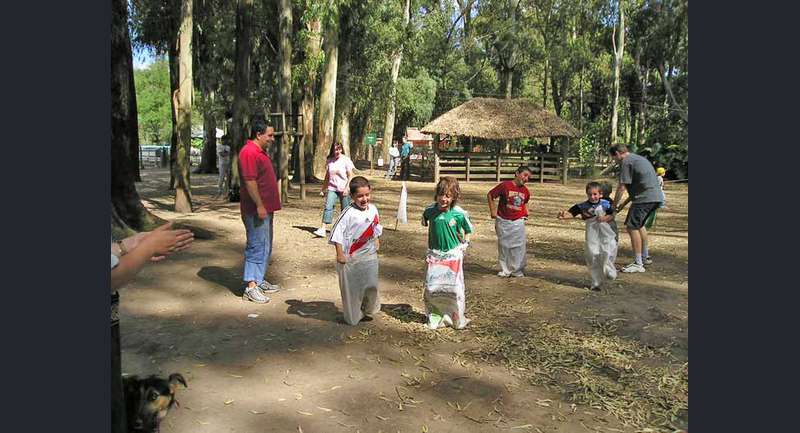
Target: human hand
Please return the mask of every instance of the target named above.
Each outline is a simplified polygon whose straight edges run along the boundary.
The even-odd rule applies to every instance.
[[[324,189],[320,191],[319,195],[323,197],[325,196],[325,191]]]
[[[266,219],[267,215],[267,212],[265,208],[266,207],[260,206],[258,207],[257,208],[257,212],[259,219],[263,220]]]
[[[163,260],[167,256],[186,249],[190,247],[194,239],[194,235],[189,229],[184,229],[172,230],[172,223],[167,223],[157,228],[151,232],[147,232],[139,242],[139,247],[145,248],[149,248],[151,252],[151,261],[157,262]]]
[[[337,259],[336,257],[337,262],[341,264],[345,264],[347,260],[346,259],[345,255],[342,253],[337,253]]]
[[[566,213],[567,215],[567,211],[562,210],[561,212],[560,210],[557,216],[558,219],[562,219],[562,220],[567,218]]]
[[[497,213],[495,210],[494,212],[490,212],[490,218],[492,219],[496,219],[497,215]]]

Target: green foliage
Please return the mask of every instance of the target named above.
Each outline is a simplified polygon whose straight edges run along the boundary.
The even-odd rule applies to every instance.
[[[420,69],[417,76],[413,78],[402,77],[398,79],[397,88],[397,127],[404,131],[406,126],[421,126],[431,120],[436,93],[436,81],[429,75],[425,69]]]
[[[403,1],[363,0],[294,0],[293,65],[294,102],[299,103],[303,88],[313,74],[319,82],[325,54],[309,55],[304,44],[312,35],[305,24],[318,19],[325,28],[339,28],[339,75],[337,79],[337,110],[349,110],[353,138],[367,130],[381,130],[392,91],[390,75],[392,57],[402,46],[403,56],[396,91],[396,131],[423,124],[475,96],[503,97],[510,77],[513,97],[527,97],[556,113],[583,132],[575,147],[582,162],[593,162],[609,144],[613,75],[612,40],[618,18],[617,3],[604,0],[460,0],[456,1],[412,0],[410,25],[403,26]],[[624,5],[627,25],[619,108],[619,136],[630,136],[631,147],[641,138],[637,151],[668,167],[670,177],[688,177],[688,0],[625,0]],[[230,106],[233,93],[235,2],[208,0],[196,4],[195,69],[197,73],[195,106],[220,118]],[[250,106],[253,115],[275,109],[279,84],[277,7],[275,2],[254,2],[253,50],[251,54]],[[135,45],[166,54],[177,30],[178,0],[131,0],[131,29]],[[169,89],[166,61],[153,68],[159,69],[161,81],[156,85],[153,71],[136,72],[142,142],[165,141],[169,138],[169,93],[155,88]],[[214,100],[201,98],[211,89],[217,93]],[[640,138],[636,132],[642,119],[645,124]],[[466,16],[460,7],[472,4]],[[519,146],[533,145],[534,140],[522,141]],[[199,117],[193,115],[193,123],[199,124]]]
[[[163,59],[159,59],[146,68],[133,71],[138,109],[138,116],[140,139],[140,143],[164,143],[169,141],[172,127],[170,93],[169,73],[167,61]]]

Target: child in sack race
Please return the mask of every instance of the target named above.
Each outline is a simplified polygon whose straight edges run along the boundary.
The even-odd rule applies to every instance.
[[[422,225],[428,227],[428,237],[427,268],[423,299],[426,307],[429,329],[435,329],[444,325],[452,326],[457,329],[462,329],[471,321],[465,317],[465,291],[463,269],[464,252],[468,245],[468,235],[473,232],[473,227],[466,212],[456,204],[460,194],[460,189],[456,178],[446,176],[441,179],[436,187],[435,198],[436,202],[428,206],[423,213]]]
[[[524,277],[524,270],[527,260],[526,248],[527,240],[525,229],[525,222],[528,217],[527,205],[530,199],[531,195],[525,184],[531,174],[531,170],[527,165],[522,165],[516,170],[515,179],[499,183],[487,193],[490,217],[495,220],[495,228],[498,240],[498,258],[500,270],[497,275],[501,277]],[[499,196],[499,206],[495,206],[495,201]]]
[[[617,250],[617,244],[614,231],[609,223],[613,221],[614,208],[608,200],[603,199],[603,186],[597,182],[589,182],[586,186],[587,201],[573,205],[570,209],[559,212],[558,219],[565,219],[579,216],[586,222],[585,259],[591,275],[591,290],[599,292],[601,285],[607,280],[614,280],[618,273],[613,265],[613,260],[616,256]]]
[[[344,320],[348,325],[356,325],[362,320],[378,312],[381,306],[378,291],[378,259],[377,252],[380,246],[380,237],[383,229],[380,224],[378,210],[370,201],[371,187],[368,180],[360,175],[351,179],[349,186],[351,202],[336,220],[331,232],[329,243],[334,245],[336,250],[336,267],[341,295]]]

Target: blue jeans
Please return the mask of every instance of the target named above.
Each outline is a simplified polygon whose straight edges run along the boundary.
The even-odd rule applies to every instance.
[[[331,224],[332,222],[334,208],[337,201],[341,202],[340,203],[340,210],[343,211],[348,205],[349,207],[351,201],[349,195],[345,193],[328,190],[327,189],[327,193],[325,202],[325,206],[323,214],[323,224]]]
[[[400,161],[400,158],[396,158],[392,157],[389,162],[389,166],[387,171],[386,178],[389,179],[393,178],[397,171],[398,166]]]
[[[245,225],[247,239],[244,254],[245,259],[243,280],[246,282],[253,281],[258,285],[264,281],[267,272],[272,249],[273,227],[273,213],[268,213],[265,219],[260,219],[257,214],[243,215],[243,221]]]

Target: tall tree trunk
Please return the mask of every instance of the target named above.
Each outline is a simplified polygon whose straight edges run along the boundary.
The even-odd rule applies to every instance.
[[[111,56],[111,187],[112,229],[115,235],[131,234],[133,230],[144,230],[157,223],[158,219],[145,209],[135,186],[135,178],[130,162],[130,149],[134,148],[131,143],[138,142],[137,109],[136,104],[132,103],[135,93],[132,80],[133,68],[131,45],[127,22],[127,2],[123,0],[112,0]]]
[[[339,111],[337,127],[337,140],[341,143],[346,154],[350,156],[355,162],[355,155],[352,154],[352,147],[350,141],[350,119],[351,117],[349,100],[341,105],[345,105]]]
[[[181,26],[178,34],[179,56],[179,87],[176,113],[179,141],[176,162],[176,184],[175,211],[179,213],[192,213],[192,200],[190,178],[191,122],[193,88],[192,71],[192,57],[191,46],[193,27],[192,10],[193,0],[182,0],[181,11]]]
[[[303,151],[299,153],[299,164],[301,183],[301,195],[302,191],[303,183],[308,180],[313,180],[314,172],[313,166],[314,162],[314,112],[317,71],[315,69],[309,71],[308,76],[303,85],[303,98],[301,106],[301,112],[303,116],[303,138],[302,143]],[[307,31],[311,32],[310,36],[306,39],[305,50],[306,57],[315,58],[319,55],[321,47],[321,40],[320,36],[321,26],[321,21],[317,20],[313,20],[306,24]]]
[[[250,79],[251,33],[254,8],[252,0],[239,0],[237,5],[236,24],[236,41],[235,50],[236,62],[234,68],[235,91],[233,103],[231,128],[229,132],[231,139],[231,171],[230,190],[237,194],[240,187],[240,182],[238,166],[238,153],[245,143],[248,133],[249,120],[248,116],[249,106],[248,102]]]
[[[352,103],[349,88],[351,66],[353,62],[351,57],[352,51],[352,38],[350,34],[353,30],[351,23],[356,17],[353,16],[354,12],[349,8],[342,11],[340,16],[339,45],[339,65],[337,75],[341,77],[342,84],[337,92],[336,112],[335,121],[335,133],[336,141],[342,144],[345,154],[349,156],[355,161],[355,155],[353,155],[350,143],[350,126],[352,114]]]
[[[137,120],[131,126],[135,128],[137,132],[137,139],[130,142],[129,161],[134,174],[134,178],[136,182],[141,182],[140,169],[140,144],[138,138],[138,119],[133,118]],[[137,104],[135,90],[129,100],[129,111],[136,113],[137,111]],[[134,75],[132,72],[130,75],[129,85],[131,89],[135,89]]]
[[[178,59],[178,52],[177,37],[170,38],[168,54],[170,78],[170,88],[171,120],[170,153],[169,161],[170,175],[169,190],[175,189],[176,177],[175,179],[176,162],[178,143],[178,135],[176,112],[177,109],[175,96],[178,91],[179,84]]]
[[[401,43],[393,57],[391,73],[391,89],[385,118],[382,148],[381,152],[384,163],[388,163],[389,157],[389,150],[392,140],[394,131],[396,110],[396,85],[403,54],[403,43]],[[407,29],[410,21],[410,0],[405,0],[404,11],[404,29]]]
[[[217,170],[216,145],[216,120],[214,114],[213,107],[215,96],[215,92],[204,82],[202,94],[203,100],[204,145],[202,153],[201,163],[197,171],[199,173],[215,173]]]
[[[634,99],[629,97],[628,110],[628,119],[626,123],[625,130],[625,143],[632,143],[631,138],[636,126],[637,112],[637,105],[634,100]]]
[[[326,25],[323,46],[325,57],[325,68],[323,76],[319,107],[319,114],[317,126],[317,136],[315,150],[313,171],[315,176],[320,179],[324,179],[326,168],[326,159],[334,138],[335,105],[336,101],[338,62],[338,18],[330,20]]]
[[[644,73],[640,73],[641,93],[641,97],[639,111],[638,110],[639,119],[637,123],[637,131],[636,140],[637,144],[641,146],[645,144],[646,110],[647,112],[647,93],[649,77],[649,66],[645,66]]]
[[[466,65],[470,66],[473,64],[472,57],[472,34],[471,11],[473,4],[475,0],[456,0],[459,7],[459,11],[463,18],[462,40],[461,42],[464,55],[464,60]]]
[[[676,99],[669,81],[669,77],[672,73],[672,67],[667,69],[662,63],[659,68],[659,75],[661,79],[665,89],[665,91],[669,98],[679,115],[684,121],[688,123],[688,110],[681,106]]]
[[[280,56],[281,65],[280,111],[284,113],[286,121],[286,128],[282,134],[279,154],[280,166],[279,172],[281,181],[281,198],[285,204],[288,200],[288,192],[289,180],[288,176],[289,152],[292,148],[293,141],[292,118],[292,86],[291,63],[292,52],[291,33],[293,25],[293,21],[291,0],[280,0]]]
[[[512,99],[513,74],[513,70],[504,70],[505,90],[504,95],[506,99]]]
[[[614,93],[612,105],[611,130],[610,143],[614,144],[618,138],[617,134],[618,122],[619,98],[620,84],[620,73],[624,50],[625,23],[624,20],[624,0],[618,0],[619,26],[615,32],[617,33],[618,41],[614,42],[614,36],[612,33],[612,40],[614,51]]]
[[[542,108],[545,109],[547,108],[547,96],[549,68],[549,58],[545,58],[544,69],[544,77],[542,87],[543,85],[542,93],[543,97]],[[548,55],[550,54],[545,54]]]
[[[578,129],[581,137],[583,134],[583,118],[584,98],[583,83],[584,67],[582,66],[580,71],[579,88],[579,107],[578,111],[579,115]]]

